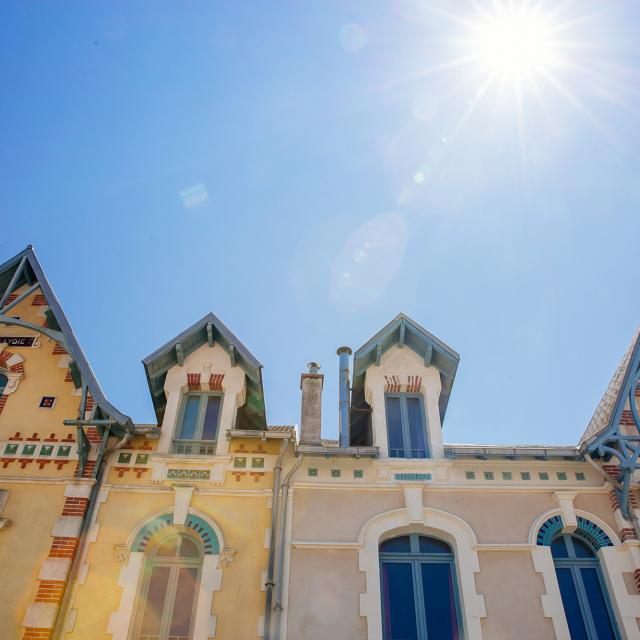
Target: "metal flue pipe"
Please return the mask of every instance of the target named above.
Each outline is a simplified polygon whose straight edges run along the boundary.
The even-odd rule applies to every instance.
[[[339,357],[339,443],[341,448],[349,447],[350,443],[349,413],[350,409],[349,365],[349,361],[352,351],[349,347],[343,346],[338,349],[337,353]]]

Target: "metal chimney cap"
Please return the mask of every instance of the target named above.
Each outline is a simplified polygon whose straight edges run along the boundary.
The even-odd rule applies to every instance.
[[[307,364],[309,371],[310,374],[317,374],[320,368],[321,368],[320,364],[319,364],[315,362],[311,362]]]
[[[343,353],[347,353],[349,355],[353,354],[352,353],[352,351],[350,347],[346,346],[342,346],[337,350],[337,354],[340,355]]]

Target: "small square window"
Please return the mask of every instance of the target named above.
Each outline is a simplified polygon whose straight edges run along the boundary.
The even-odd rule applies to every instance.
[[[576,472],[575,474],[576,480],[580,481],[584,481],[586,478],[585,474],[582,472]]]
[[[149,459],[149,454],[136,454],[135,464],[147,464]]]
[[[264,458],[262,457],[253,457],[252,460],[252,468],[260,468],[260,469],[264,468]]]
[[[7,454],[12,455],[17,454],[18,445],[16,444],[7,444],[4,453]]]
[[[124,453],[124,452],[119,454],[118,459],[118,464],[129,464],[131,460],[132,454],[130,453]]]
[[[25,455],[34,455],[36,445],[26,445],[23,447],[22,454]]]
[[[341,470],[339,469],[331,469],[331,477],[333,478],[337,478],[341,477]]]
[[[316,468],[308,468],[308,476],[313,477],[317,477],[318,475],[318,469]]]
[[[39,408],[50,409],[52,409],[55,405],[56,401],[56,397],[52,396],[42,396],[40,401],[39,404]]]
[[[245,457],[235,457],[234,460],[234,465],[233,463],[234,468],[246,468],[247,458]]]
[[[512,472],[508,471],[506,472],[502,472],[502,479],[505,480],[512,480],[513,476],[512,477]]]
[[[364,477],[364,475],[363,470],[359,469],[357,469],[353,471],[353,477],[356,479],[360,479]]]
[[[69,446],[59,446],[57,451],[57,455],[63,457],[68,457],[72,448]]]
[[[465,478],[468,480],[475,480],[476,476],[475,472],[473,471],[466,471],[465,474]]]
[[[565,481],[567,480],[567,473],[565,472],[557,472],[557,476],[558,480]]]
[[[39,455],[44,456],[51,456],[53,451],[53,446],[51,445],[43,445],[40,450],[40,451]]]
[[[485,471],[484,474],[484,479],[487,480],[493,480],[495,479],[494,474],[494,472],[490,471]]]
[[[521,479],[524,480],[531,480],[531,473],[529,472],[521,472]]]

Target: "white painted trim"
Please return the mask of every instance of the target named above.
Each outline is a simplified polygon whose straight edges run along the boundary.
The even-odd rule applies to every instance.
[[[118,581],[118,586],[122,588],[122,592],[118,611],[111,614],[107,628],[107,633],[113,634],[112,640],[127,640],[131,624],[139,581],[144,562],[144,552],[131,552],[127,564],[122,567]]]
[[[203,639],[214,638],[216,634],[217,616],[212,613],[212,609],[213,595],[215,591],[220,591],[222,583],[223,570],[217,567],[219,555],[205,555],[202,567],[200,586],[197,598],[197,602],[194,623],[193,638]]]
[[[551,619],[556,637],[556,640],[571,640],[569,630],[564,611],[550,548],[542,546],[537,546],[531,550],[534,570],[542,575],[545,589],[545,593],[540,596],[544,616]]]
[[[599,526],[609,537],[615,546],[620,545],[621,541],[619,537],[608,524],[593,514],[582,510],[575,510],[576,517],[581,516]],[[532,545],[537,545],[537,535],[541,526],[546,520],[555,515],[564,515],[562,509],[556,508],[543,513],[534,520],[530,528],[528,541]]]
[[[407,509],[399,509],[378,515],[369,520],[359,532],[358,540],[362,547],[359,552],[359,570],[365,573],[365,592],[360,595],[360,615],[367,619],[367,640],[381,640],[382,636],[380,580],[379,563],[379,542],[399,530],[414,530],[446,539],[454,549],[461,605],[461,612],[466,640],[482,640],[481,618],[486,617],[484,596],[476,592],[475,578],[474,574],[480,571],[478,556],[476,551],[477,539],[470,525],[460,518],[439,510],[425,508],[422,512],[421,523],[412,523]]]

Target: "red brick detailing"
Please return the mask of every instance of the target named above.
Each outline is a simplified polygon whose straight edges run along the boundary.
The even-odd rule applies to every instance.
[[[265,454],[268,452],[263,448],[262,444],[258,444],[256,449],[253,450],[252,453],[256,453],[261,454],[261,453]]]
[[[5,304],[7,304],[7,305],[13,302],[17,299],[17,294],[13,293],[7,297]]]
[[[47,302],[45,296],[41,294],[38,294],[34,296],[34,297],[31,304],[33,306],[47,306]]]
[[[0,395],[0,413],[2,413],[2,411],[6,403],[8,396],[4,395]]]
[[[201,379],[201,373],[188,373],[187,376],[188,386],[190,390],[200,390],[201,386],[200,377]]]
[[[64,516],[84,516],[86,512],[89,500],[87,498],[71,497],[67,497],[64,504],[62,514]]]
[[[409,375],[408,378],[407,389],[405,390],[409,393],[417,393],[421,390],[422,380],[421,376],[413,375]]]
[[[8,465],[15,461],[15,458],[0,458],[0,463],[2,463],[2,468],[5,469],[9,466]]]
[[[43,470],[45,466],[49,464],[53,461],[49,459],[38,459],[34,461],[38,464],[40,470]]]
[[[32,463],[34,460],[30,458],[22,458],[17,460],[20,463],[21,467],[21,469],[25,469],[27,465]]]
[[[236,482],[238,482],[241,480],[241,476],[244,475],[244,472],[232,472],[232,474],[235,478]]]
[[[0,366],[5,368],[5,364],[8,359],[13,355],[11,352],[5,350],[1,352],[0,353]]]
[[[623,528],[620,533],[620,537],[623,542],[627,540],[633,540],[637,539],[637,537],[633,528]]]
[[[85,465],[80,477],[87,478],[92,478],[96,462],[94,459],[89,461],[85,461]],[[74,472],[74,476],[79,477],[79,463],[77,463]]]
[[[69,443],[70,442],[72,443],[76,441],[73,439],[73,435],[72,433],[68,433],[66,437],[61,442]]]
[[[85,435],[86,435],[89,442],[93,444],[96,443],[101,443],[102,437],[98,428],[94,426],[88,426],[85,431]]]
[[[54,355],[63,355],[67,354],[67,351],[58,343],[57,342],[54,346],[52,353]]]
[[[31,437],[26,438],[26,441],[31,442],[39,442],[40,440],[40,439],[37,432],[34,432]]]
[[[48,321],[46,317],[45,317],[42,322],[42,325],[40,325],[44,328],[48,328]]]
[[[630,410],[625,409],[622,412],[620,420],[620,424],[624,426],[635,426],[632,413]]]
[[[59,603],[64,595],[65,585],[65,581],[40,580],[38,591],[35,598],[35,602],[54,603]]]
[[[50,550],[49,557],[54,557],[73,558],[78,544],[78,538],[64,537],[54,537]]]
[[[603,469],[606,473],[615,478],[619,478],[621,474],[621,471],[618,465],[603,465]]]
[[[614,511],[621,508],[620,507],[619,500],[617,495],[615,491],[611,491],[609,494],[609,500],[612,510]]]
[[[62,467],[70,462],[69,460],[57,460],[53,463],[56,464],[57,470],[60,471],[62,470]]]
[[[218,373],[216,374],[210,374],[209,383],[209,389],[212,391],[222,391],[222,384],[225,374]]]
[[[114,470],[118,473],[118,477],[122,478],[124,474],[125,473],[129,471],[131,469],[128,467],[114,467]]]
[[[149,470],[148,468],[138,467],[133,467],[133,471],[136,473],[136,477],[139,479],[140,479],[143,473],[148,471]]]
[[[396,393],[400,392],[401,388],[400,380],[398,375],[385,375],[386,384],[385,389],[386,392]]]
[[[23,636],[23,640],[51,640],[52,636],[53,630],[36,628],[26,627]]]
[[[91,412],[94,406],[94,401],[91,395],[87,394],[86,403],[86,412]]]
[[[634,577],[636,584],[637,587],[640,591],[640,569],[636,569],[634,572]]]
[[[250,472],[250,475],[254,477],[254,482],[257,482],[261,479],[259,478],[265,475],[264,472]]]
[[[64,380],[66,382],[72,382],[73,380],[72,376],[71,369],[67,369]]]
[[[24,364],[25,363],[21,362],[11,366],[9,369],[10,372],[15,373],[23,373],[24,371]]]
[[[49,437],[44,439],[44,442],[56,442],[58,441],[56,437],[55,433],[51,433]]]
[[[21,441],[24,439],[21,436],[21,432],[17,431],[14,436],[12,436],[8,439],[11,441],[16,441],[14,440]]]

